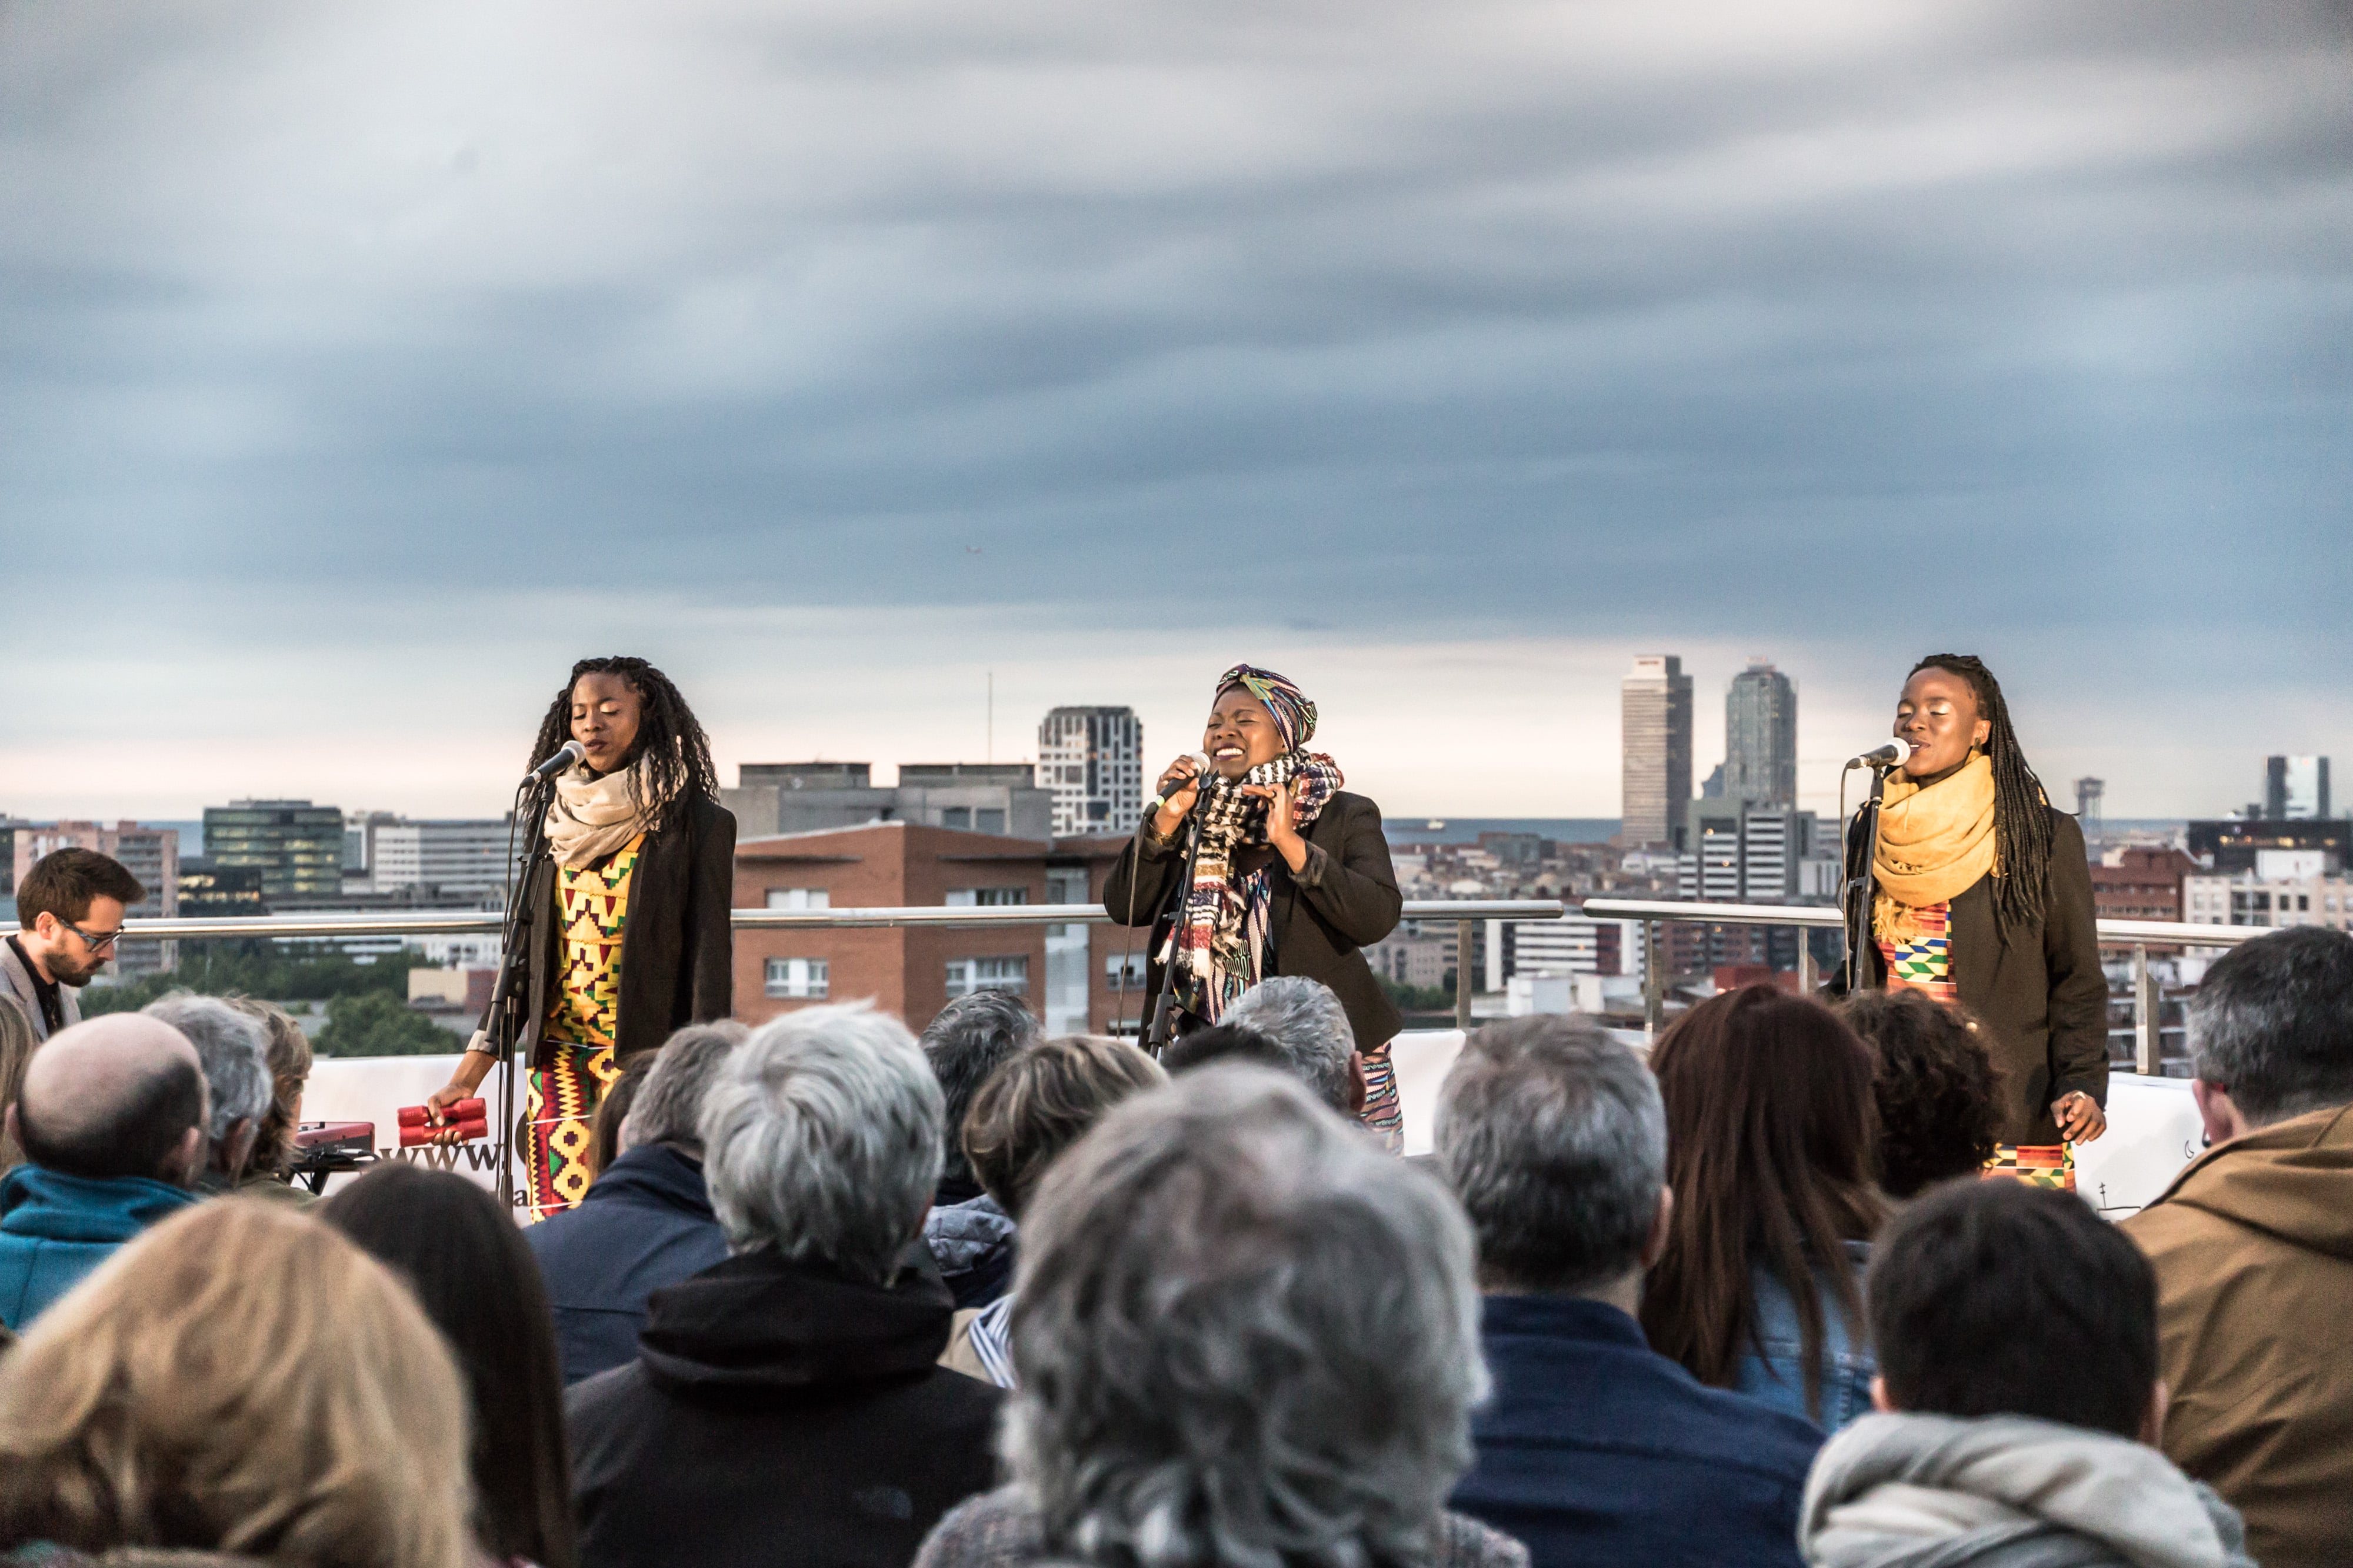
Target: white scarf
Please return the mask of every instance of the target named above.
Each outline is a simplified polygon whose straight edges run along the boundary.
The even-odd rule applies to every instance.
[[[592,778],[585,765],[577,763],[558,777],[543,827],[554,859],[562,868],[576,869],[617,852],[647,829],[649,821],[633,802],[630,785],[633,771],[621,771]]]

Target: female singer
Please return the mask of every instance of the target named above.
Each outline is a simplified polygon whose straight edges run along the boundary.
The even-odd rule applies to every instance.
[[[551,857],[523,893],[533,916],[525,1048],[528,1052],[527,1203],[533,1221],[577,1204],[592,1178],[588,1159],[595,1114],[603,1094],[619,1077],[618,1058],[659,1047],[677,1026],[728,1016],[733,1005],[731,904],[735,821],[717,802],[717,778],[705,733],[670,679],[639,658],[581,660],[549,708],[530,757],[534,765],[574,739],[586,758],[556,778],[552,804],[542,825]],[[488,1049],[470,1048],[448,1085],[427,1101],[433,1115],[474,1094],[496,1061]]]
[[[1874,851],[1861,842],[1849,847],[1856,860],[1870,853],[1873,889],[1867,937],[1853,942],[1862,986],[1911,986],[1960,1005],[1975,1018],[2001,1078],[1999,1142],[1989,1170],[2073,1190],[2074,1145],[2102,1134],[2107,1079],[2106,983],[2100,961],[2084,842],[2074,818],[2052,808],[2021,752],[2000,686],[1980,659],[1938,653],[1916,664],[1900,696],[1894,733],[1915,748],[1885,788]]]
[[[1189,755],[1176,760],[1158,779],[1159,804],[1106,882],[1105,907],[1113,921],[1152,928],[1146,994],[1157,996],[1172,921],[1177,1033],[1213,1024],[1242,992],[1270,974],[1303,975],[1331,987],[1346,1012],[1368,1081],[1363,1120],[1395,1147],[1402,1141],[1389,1044],[1403,1021],[1358,950],[1386,937],[1397,925],[1402,904],[1377,805],[1366,797],[1342,792],[1343,775],[1331,756],[1303,750],[1317,726],[1317,708],[1286,678],[1244,664],[1221,676],[1201,746],[1211,761],[1205,779]],[[1198,805],[1202,815],[1193,884],[1176,902],[1189,846],[1177,829]]]

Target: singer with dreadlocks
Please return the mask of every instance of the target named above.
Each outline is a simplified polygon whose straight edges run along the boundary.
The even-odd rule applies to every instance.
[[[529,759],[535,765],[575,740],[586,756],[558,776],[541,831],[550,852],[522,895],[534,911],[526,1032],[528,1208],[533,1221],[575,1205],[587,1190],[592,1123],[605,1092],[620,1077],[619,1059],[658,1047],[681,1025],[726,1017],[733,1008],[731,909],[735,819],[718,802],[718,779],[704,731],[670,679],[640,658],[585,658],[549,706]],[[434,1117],[475,1092],[496,1062],[488,1049],[469,1049],[448,1085],[427,1101]]]
[[[1342,791],[1343,774],[1332,756],[1305,750],[1316,729],[1317,707],[1283,676],[1243,664],[1220,677],[1200,749],[1209,761],[1204,774],[1195,756],[1181,757],[1160,776],[1156,803],[1105,883],[1105,910],[1119,924],[1152,927],[1147,994],[1158,994],[1164,967],[1171,962],[1179,1034],[1213,1024],[1241,994],[1263,978],[1279,974],[1314,979],[1334,991],[1347,1016],[1365,1069],[1364,1122],[1396,1148],[1403,1138],[1389,1046],[1403,1021],[1359,950],[1387,937],[1398,923],[1402,904],[1377,807],[1369,799]],[[1192,885],[1178,897],[1188,847],[1179,826],[1198,809],[1199,848]]]
[[[1866,841],[1850,845],[1852,879],[1870,856],[1869,932],[1850,931],[1862,985],[1915,987],[1971,1015],[2001,1077],[1999,1142],[1988,1172],[2073,1190],[2074,1145],[2101,1136],[2107,1084],[2106,983],[2101,964],[2084,840],[2074,818],[2052,807],[2023,754],[1997,680],[1975,657],[1937,653],[1916,664],[1901,693],[1894,732],[1915,748],[1885,788],[1873,850]]]

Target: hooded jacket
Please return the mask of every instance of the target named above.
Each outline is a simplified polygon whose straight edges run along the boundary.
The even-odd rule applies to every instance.
[[[2353,1106],[2294,1118],[2218,1145],[2184,1170],[2159,1198],[2124,1226],[2155,1267],[2159,1290],[2160,1370],[2173,1394],[2163,1439],[2166,1452],[2188,1472],[2217,1488],[2246,1518],[2251,1551],[2268,1568],[2344,1563],[2353,1553],[2353,1353],[2345,1329],[2353,1306]]]
[[[199,1201],[195,1193],[154,1180],[137,1176],[93,1180],[25,1163],[0,1176],[0,1323],[21,1334],[37,1316],[146,1227]]]
[[[565,1396],[583,1568],[809,1563],[835,1568],[906,1568],[930,1528],[955,1504],[995,1484],[994,1431],[1001,1392],[935,1364],[950,1333],[951,1299],[936,1279],[903,1275],[891,1287],[854,1279],[823,1264],[792,1262],[765,1247],[733,1258],[652,1297],[637,1361],[573,1387]]]
[[[1808,1482],[1799,1521],[1799,1545],[1813,1568],[2251,1568],[2237,1515],[2210,1489],[2188,1478],[2155,1449],[2116,1435],[2018,1416],[1964,1419],[1933,1415],[1866,1415],[1832,1438],[1819,1454]]]
[[[1003,1296],[1009,1289],[1015,1262],[1016,1224],[1004,1209],[985,1194],[967,1201],[946,1205],[935,1205],[924,1219],[923,1238],[958,1310],[983,1308]]]
[[[629,1150],[599,1174],[579,1205],[522,1231],[538,1262],[554,1320],[564,1382],[568,1385],[633,1361],[651,1294],[722,1262],[729,1255],[725,1237],[712,1207],[701,1163],[672,1145],[658,1143]]]

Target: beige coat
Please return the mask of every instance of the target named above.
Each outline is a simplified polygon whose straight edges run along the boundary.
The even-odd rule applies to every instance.
[[[2173,1392],[2163,1448],[2188,1474],[2214,1487],[2244,1515],[2250,1554],[2268,1568],[2316,1568],[2353,1560],[2353,1106],[2300,1116],[2219,1145],[2189,1166],[2160,1198],[2124,1227],[2153,1262],[2159,1284],[2160,1372]]]

